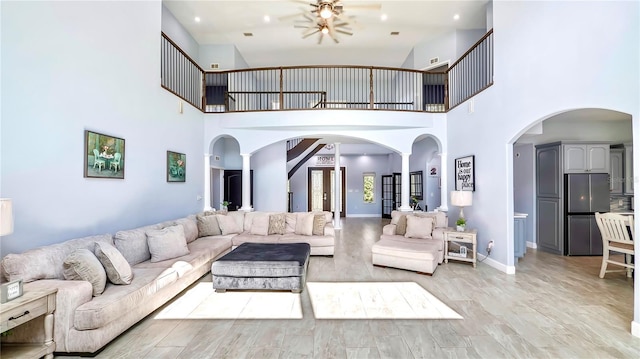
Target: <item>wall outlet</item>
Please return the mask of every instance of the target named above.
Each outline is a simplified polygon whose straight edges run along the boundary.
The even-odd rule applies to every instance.
[[[486,248],[487,256],[489,256],[490,255],[492,250],[494,246],[494,242],[492,239],[487,245],[487,250]]]

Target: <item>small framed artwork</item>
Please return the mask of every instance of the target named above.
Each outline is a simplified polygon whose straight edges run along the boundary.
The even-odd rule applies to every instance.
[[[455,190],[460,191],[475,191],[475,173],[474,164],[475,156],[471,155],[466,157],[456,158],[454,162],[455,180]]]
[[[5,303],[12,300],[17,298],[23,295],[23,284],[22,279],[18,279],[20,280],[16,280],[6,283],[2,284],[0,287],[0,303]]]
[[[440,166],[436,164],[437,165],[429,165],[428,169],[429,173],[428,172],[429,177],[439,177],[440,175]]]
[[[84,178],[101,178],[124,179],[125,161],[125,140],[120,138],[91,131],[85,129],[84,164]]]
[[[167,182],[186,182],[186,155],[181,153],[171,151],[167,151]]]

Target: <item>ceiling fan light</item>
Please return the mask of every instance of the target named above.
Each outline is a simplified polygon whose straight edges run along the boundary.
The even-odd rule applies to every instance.
[[[333,11],[330,5],[326,4],[321,6],[319,13],[322,19],[328,19],[332,17],[333,15]]]
[[[322,33],[324,34],[328,34],[329,30],[327,26],[323,26],[321,30]]]

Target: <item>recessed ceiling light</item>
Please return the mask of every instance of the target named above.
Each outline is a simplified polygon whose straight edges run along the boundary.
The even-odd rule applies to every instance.
[[[252,37],[253,35],[254,34],[250,32],[246,32],[242,34],[246,37]]]
[[[265,20],[263,21],[269,23],[270,21],[270,17],[269,15],[265,15],[263,19]]]
[[[459,20],[460,19],[460,15],[459,14],[455,14],[453,17],[454,20]]]
[[[382,14],[380,17],[381,21],[386,21],[388,17],[387,14]]]
[[[201,21],[200,17],[195,17],[194,20],[196,22],[200,22]]]
[[[389,34],[393,36],[399,35],[399,32],[397,31],[393,31]]]

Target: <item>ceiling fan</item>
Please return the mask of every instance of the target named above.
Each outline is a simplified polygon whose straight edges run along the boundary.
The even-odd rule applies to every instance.
[[[304,39],[318,33],[321,35],[318,38],[318,44],[321,44],[325,35],[327,35],[336,43],[340,43],[337,37],[337,33],[339,33],[351,36],[353,34],[348,26],[350,23],[338,20],[336,23],[333,18],[323,19],[325,18],[317,18],[315,19],[305,16],[308,21],[306,21],[306,25],[294,25],[295,28],[301,28],[305,29],[302,38]]]
[[[322,42],[324,35],[328,35],[335,43],[339,43],[337,36],[338,33],[351,36],[353,35],[352,30],[348,25],[357,25],[352,15],[348,17],[344,15],[345,7],[341,0],[318,0],[313,4],[303,0],[290,0],[294,2],[307,4],[312,7],[311,11],[307,11],[303,9],[301,14],[295,14],[294,16],[302,15],[305,20],[296,21],[303,24],[294,25],[295,28],[304,28],[302,39],[306,38],[314,34],[319,33],[318,44]],[[360,9],[379,10],[382,6],[379,4],[354,4],[345,6],[351,9]],[[279,19],[284,20],[293,16],[285,16]]]

